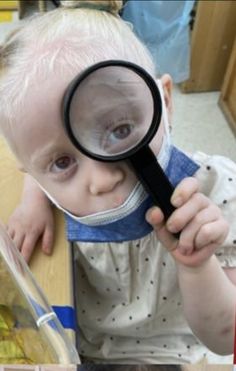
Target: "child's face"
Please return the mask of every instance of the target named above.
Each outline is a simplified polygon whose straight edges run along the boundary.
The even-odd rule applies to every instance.
[[[71,78],[54,74],[49,81],[43,81],[39,84],[32,87],[27,97],[24,111],[19,113],[14,130],[14,139],[17,146],[17,154],[25,170],[35,178],[44,189],[65,209],[77,216],[83,216],[117,207],[123,203],[130,193],[138,180],[125,161],[110,164],[95,161],[85,156],[75,148],[65,134],[62,123],[61,110],[62,98]],[[158,133],[152,141],[151,146],[157,155],[161,145],[163,134],[163,124],[161,124]]]

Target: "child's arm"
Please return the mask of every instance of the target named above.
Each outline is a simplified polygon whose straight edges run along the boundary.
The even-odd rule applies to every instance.
[[[54,236],[54,220],[52,208],[50,202],[39,187],[32,177],[26,174],[24,184],[21,202],[10,217],[7,226],[7,231],[12,238],[16,246],[21,252],[25,259],[29,261],[37,242],[41,238],[42,240],[41,244],[43,253],[50,254],[52,249]]]
[[[198,268],[190,268],[180,265],[178,266],[179,274],[179,284],[182,295],[184,312],[190,326],[196,335],[208,348],[221,355],[233,353],[235,321],[236,295],[236,288],[228,278],[224,271],[221,267],[216,257],[214,255]]]
[[[173,194],[171,201],[177,208],[166,223],[163,222],[163,215],[159,208],[154,208],[148,211],[147,220],[153,225],[159,239],[170,252],[176,261],[180,288],[182,296],[184,313],[193,331],[206,346],[213,351],[220,354],[229,354],[233,352],[236,298],[236,289],[232,279],[225,274],[214,254],[216,250],[224,241],[228,233],[229,228],[218,207],[211,202],[207,197],[198,192],[198,181],[193,178],[187,178],[178,185]],[[170,232],[181,232],[178,242]]]

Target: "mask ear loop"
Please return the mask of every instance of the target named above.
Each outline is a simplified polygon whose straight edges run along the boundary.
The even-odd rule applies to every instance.
[[[51,202],[54,205],[59,209],[64,212],[66,212],[66,210],[61,207],[59,203],[58,203],[56,199],[54,199],[46,189],[34,178],[34,180],[38,185],[40,189],[41,189]]]
[[[171,144],[170,133],[170,126],[168,116],[167,109],[164,96],[164,92],[161,80],[159,79],[157,79],[157,85],[160,93],[162,104],[162,114],[164,125],[165,132],[166,136],[167,143],[170,145]]]
[[[51,202],[51,203],[64,213],[66,214],[73,219],[77,221],[81,220],[80,219],[80,218],[74,215],[62,207],[57,201],[54,197],[52,197],[48,191],[34,178],[35,181],[38,185],[40,189],[41,189]]]

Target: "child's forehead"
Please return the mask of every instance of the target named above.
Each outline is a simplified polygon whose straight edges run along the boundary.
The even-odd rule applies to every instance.
[[[29,105],[33,108],[35,105],[39,106],[47,102],[53,101],[53,103],[58,105],[60,99],[62,100],[67,87],[77,74],[81,73],[81,69],[77,68],[73,69],[68,66],[55,63],[50,64],[50,62],[47,57],[39,59],[39,51],[38,55],[34,55],[23,68],[13,71],[10,81],[8,79],[9,87],[8,91],[12,98],[12,102],[17,111],[23,109]]]
[[[24,163],[30,163],[35,154],[39,150],[40,150],[52,142],[54,145],[59,143],[64,144],[69,142],[63,127],[63,121],[61,113],[65,81],[63,85],[61,80],[55,79],[52,81],[43,80],[41,84],[33,86],[25,97],[24,109],[18,111],[16,117],[13,129],[13,141],[16,143],[17,151],[19,155]]]
[[[31,85],[25,94],[25,98],[23,104],[25,108],[25,114],[33,120],[38,116],[44,115],[45,119],[48,115],[51,120],[53,116],[61,117],[62,108],[64,95],[69,83],[71,82],[71,75],[65,73],[61,76],[55,72],[46,77],[42,75],[34,78]]]

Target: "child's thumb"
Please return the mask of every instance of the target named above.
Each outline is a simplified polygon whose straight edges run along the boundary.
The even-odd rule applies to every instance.
[[[151,224],[153,228],[156,233],[158,239],[165,247],[168,251],[172,251],[175,250],[178,244],[178,240],[168,231],[165,225],[167,223],[165,222],[163,213],[160,208],[159,208],[155,206],[149,209],[146,214],[146,218],[147,222]]]
[[[151,224],[152,225],[154,229],[158,229],[162,225],[164,220],[164,216],[161,210],[161,209],[156,206],[152,206],[146,213],[146,218],[147,222]]]

